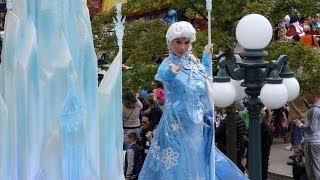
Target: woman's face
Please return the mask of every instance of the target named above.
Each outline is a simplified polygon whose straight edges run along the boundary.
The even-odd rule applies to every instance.
[[[177,38],[173,40],[172,39],[170,50],[171,48],[171,52],[175,55],[178,56],[185,56],[189,48],[191,43],[190,38]]]
[[[143,116],[142,118],[142,122],[141,120],[143,128],[145,129],[149,128],[151,123],[150,122],[148,117]]]

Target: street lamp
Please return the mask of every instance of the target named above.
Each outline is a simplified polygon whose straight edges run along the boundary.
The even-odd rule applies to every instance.
[[[245,49],[241,54],[243,60],[238,56],[236,57],[237,61],[234,65],[225,60],[220,61],[218,65],[218,74],[214,78],[213,89],[220,90],[214,97],[215,105],[219,107],[226,107],[230,105],[237,99],[242,98],[234,96],[243,96],[243,88],[248,97],[248,108],[250,120],[249,133],[250,138],[249,143],[249,179],[261,179],[261,145],[260,122],[260,110],[264,105],[273,109],[279,108],[287,102],[293,100],[298,96],[300,89],[298,81],[294,77],[288,65],[288,56],[284,55],[280,56],[276,61],[267,62],[262,59],[269,54],[264,49],[270,42],[272,38],[272,27],[269,21],[264,16],[257,14],[251,14],[242,18],[239,22],[236,28],[236,37],[238,41]],[[230,78],[232,78],[233,84],[239,86],[236,88],[228,87],[230,83]],[[222,88],[229,88],[228,90],[222,90]]]

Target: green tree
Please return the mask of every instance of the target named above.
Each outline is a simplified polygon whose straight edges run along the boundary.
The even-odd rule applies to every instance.
[[[123,85],[124,89],[134,91],[138,91],[141,86],[147,86],[153,82],[155,73],[158,65],[151,61],[157,59],[163,59],[165,53],[167,49],[165,38],[166,31],[169,26],[162,21],[158,20],[150,21],[140,20],[126,26],[124,37],[124,47],[123,58],[127,65],[131,66],[132,68],[124,72],[123,79]]]
[[[236,42],[235,35],[235,28],[237,23],[244,15],[252,13],[258,13],[265,16],[274,24],[282,20],[285,15],[296,15],[298,14],[306,16],[314,15],[318,9],[316,6],[319,6],[317,0],[307,0],[303,1],[291,0],[286,1],[272,0],[214,0],[212,12],[212,40],[215,44],[214,50],[221,47],[225,50],[229,50],[233,48],[234,42]],[[151,59],[160,58],[164,58],[167,51],[167,47],[165,39],[165,34],[168,26],[160,20],[150,21],[140,20],[130,24],[126,24],[124,39],[124,62],[133,67],[124,72],[123,80],[125,89],[130,89],[137,90],[140,86],[144,86],[151,83],[154,75],[158,66],[155,64],[151,63]],[[202,16],[202,19],[206,20],[207,12],[205,8],[206,1],[188,0],[182,0],[178,1],[170,0],[132,0],[123,5],[123,12],[124,16],[136,15],[151,12],[165,8],[171,8],[183,11],[190,20],[197,15]],[[115,10],[95,17],[92,23],[95,45],[97,52],[104,52],[109,55],[107,59],[113,59],[117,52],[116,37],[111,31],[113,30],[112,19],[115,15]],[[309,66],[317,67],[317,61],[318,55],[307,49],[303,45],[294,46],[287,44],[272,43],[268,48],[270,54],[266,59],[277,58],[278,55],[287,53],[290,59],[290,63],[294,71],[300,62],[294,59],[299,59],[308,57],[309,64],[304,65],[305,69]],[[207,43],[207,31],[201,31],[197,33],[197,40],[193,47],[193,51],[196,56],[201,58],[203,48]],[[301,85],[302,91],[305,92],[315,88],[314,83],[308,83],[316,81],[316,75],[312,75],[309,71],[304,71],[304,77],[298,78]],[[314,59],[314,61],[309,60]]]
[[[168,29],[168,25],[163,22],[164,21],[159,20],[147,21],[142,19],[126,26],[124,38],[124,59],[130,64],[142,64],[140,63],[146,64],[150,63],[152,58],[157,58],[162,57],[163,53],[165,52],[167,47],[165,39],[166,30]]]
[[[299,43],[298,44],[294,44],[283,42],[273,42],[268,46],[267,50],[269,54],[268,58],[269,60],[273,59],[274,60],[278,58],[281,54],[285,54],[289,56],[289,64],[291,69],[296,75],[296,77],[299,82],[301,90],[300,93],[304,95],[312,91],[320,93],[320,80],[319,82],[320,74],[320,54],[316,52],[313,48]],[[301,72],[297,73],[298,69],[302,70],[302,74]]]

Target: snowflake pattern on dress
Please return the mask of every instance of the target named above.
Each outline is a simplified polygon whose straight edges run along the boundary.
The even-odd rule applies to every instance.
[[[178,163],[179,153],[176,152],[170,147],[167,148],[162,151],[162,158],[161,160],[164,164],[166,169],[169,170],[174,166],[179,164]]]
[[[196,74],[200,74],[206,77],[205,70],[202,65],[202,64],[194,62],[192,60],[190,61],[185,65],[183,67],[190,72],[189,77],[189,79],[193,79],[191,78]]]
[[[154,142],[154,144],[150,151],[151,154],[154,159],[159,160],[160,160],[160,146],[156,143],[158,142]]]
[[[174,121],[170,126],[172,131],[178,133],[179,133],[180,129],[180,126],[178,122],[176,121]]]

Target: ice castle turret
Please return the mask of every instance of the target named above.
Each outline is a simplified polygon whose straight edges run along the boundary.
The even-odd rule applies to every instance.
[[[117,3],[116,7],[117,11],[117,15],[114,21],[116,34],[118,41],[119,51],[116,57],[101,82],[98,90],[99,112],[99,121],[102,128],[100,128],[100,154],[101,162],[100,167],[101,175],[101,179],[124,180],[123,167],[123,162],[124,162],[122,154],[123,142],[122,113],[122,41],[124,29],[124,24],[125,18],[122,18],[121,11],[121,3]]]
[[[107,179],[111,176],[115,179],[123,179],[122,164],[122,140],[123,136],[121,120],[121,65],[122,58],[120,50],[115,63],[110,70],[115,69],[110,75],[105,77],[104,82],[99,89],[99,99],[100,110],[98,106],[97,59],[94,51],[89,14],[86,4],[86,0],[21,0],[12,2],[8,0],[7,4],[8,10],[5,23],[5,31],[0,72],[0,134],[0,178],[8,180],[44,180],[82,180]],[[112,76],[113,84],[109,84],[108,76]]]

